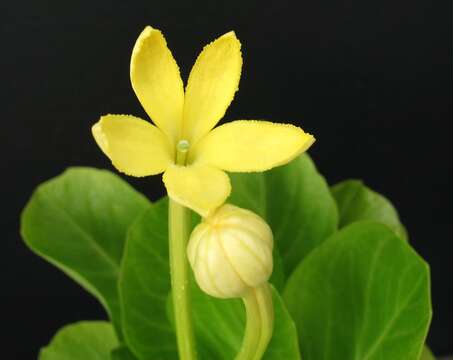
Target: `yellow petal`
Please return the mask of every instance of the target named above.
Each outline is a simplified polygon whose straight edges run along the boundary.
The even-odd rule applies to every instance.
[[[95,139],[100,148],[110,159],[115,167],[120,171],[126,174],[139,177],[157,174],[163,172],[173,160],[174,156],[170,145],[167,138],[162,131],[148,122],[139,118],[128,115],[104,115],[92,128],[92,132]]]
[[[201,165],[182,166],[172,165],[165,171],[163,178],[169,197],[181,204],[192,209],[205,217],[207,216],[218,207],[223,204],[230,193],[231,187],[228,175],[220,170],[209,166]]]
[[[200,141],[191,152],[189,161],[194,161],[198,163],[206,163],[227,171],[238,172],[263,171],[287,163],[309,148],[315,140],[313,136],[290,124],[280,124],[263,121],[247,120],[239,120],[219,126],[213,130]]]
[[[165,39],[160,31],[147,26],[139,36],[133,49],[130,66],[130,74],[132,86],[138,98],[145,110],[157,126],[174,142],[180,136],[184,98],[184,94],[183,83],[181,79],[178,66],[167,46]]]
[[[190,74],[186,90],[183,120],[183,137],[189,140],[193,144],[216,125],[218,121],[222,118],[226,110],[231,102],[238,87],[241,72],[242,60],[240,49],[241,45],[234,32],[229,32],[203,48],[195,63]]]

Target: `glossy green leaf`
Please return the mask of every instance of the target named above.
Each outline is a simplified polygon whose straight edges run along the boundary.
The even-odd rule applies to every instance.
[[[299,266],[288,281],[284,294],[284,298],[298,328],[302,356],[303,360],[328,360],[349,359],[372,360],[384,359],[401,360],[419,360],[430,321],[431,315],[429,268],[426,264],[405,241],[396,236],[386,225],[370,222],[357,222],[336,233],[307,257]]]
[[[137,360],[137,359],[130,351],[128,347],[124,345],[120,345],[111,352],[111,360]]]
[[[39,356],[39,360],[110,360],[110,353],[118,344],[114,329],[110,323],[102,321],[85,321],[65,326],[54,336],[49,345],[42,349]]]
[[[58,267],[96,297],[103,304],[120,334],[120,310],[117,283],[124,244],[128,227],[149,205],[148,201],[117,176],[107,171],[85,168],[72,168],[55,178],[40,185],[33,195],[22,214],[21,233],[28,246],[39,255]]]
[[[168,203],[166,198],[153,205],[130,229],[123,261],[120,282],[120,290],[123,314],[123,324],[126,342],[134,354],[141,359],[177,359],[176,339],[173,328],[168,316],[170,289],[170,279],[168,258],[167,219]],[[240,300],[232,301],[218,300],[203,294],[194,283],[193,310],[200,357],[207,360],[229,358],[239,349],[244,329],[244,311]],[[276,355],[281,353],[289,360],[298,358],[297,338],[295,327],[278,295],[274,291],[274,298],[276,305],[276,314],[279,318],[267,359],[282,359]],[[234,343],[230,343],[233,335]]]
[[[420,360],[436,360],[430,349],[425,345],[423,349],[422,356],[421,354]]]
[[[357,221],[364,220],[370,220],[382,223],[394,230],[397,235],[404,239],[407,239],[407,233],[399,218],[397,211],[388,199],[364,185],[361,180],[346,180],[332,187],[331,191],[338,205],[340,219],[340,228]]]
[[[289,275],[300,261],[337,229],[338,221],[338,215],[336,205],[324,178],[318,173],[313,163],[306,153],[284,166],[278,167],[263,173],[231,174],[232,186],[232,194],[228,201],[239,206],[250,209],[264,217],[270,225],[274,234],[276,249],[275,254],[280,254],[282,259],[285,273]],[[273,283],[279,288],[280,280]],[[274,261],[277,265],[279,261]]]
[[[164,198],[150,207],[131,228],[129,233],[123,260],[120,281],[120,293],[122,302],[123,320],[123,329],[126,341],[132,352],[141,359],[177,359],[176,336],[167,316],[166,308],[167,298],[171,288],[168,254],[168,199]]]

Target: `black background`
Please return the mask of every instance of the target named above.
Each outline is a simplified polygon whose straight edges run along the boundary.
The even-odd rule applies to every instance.
[[[367,1],[349,0],[327,1],[271,1],[186,2],[148,1],[37,1],[1,3],[1,153],[1,222],[2,240],[0,269],[1,283],[1,354],[9,354],[8,359],[32,359],[58,328],[72,321],[105,317],[101,307],[69,279],[26,249],[19,236],[19,214],[35,187],[41,182],[60,173],[68,166],[81,165],[110,168],[109,161],[103,156],[90,135],[90,126],[104,113],[127,113],[145,116],[130,86],[128,69],[131,49],[140,31],[149,24],[163,31],[186,80],[192,64],[203,45],[231,29],[235,30],[243,45],[244,65],[240,88],[224,119],[259,118],[298,124],[316,135],[318,140],[310,153],[330,184],[346,178],[362,178],[368,185],[392,199],[408,229],[413,246],[431,264],[434,314],[428,342],[437,354],[453,353],[453,285],[451,187],[452,175],[451,124],[453,112],[453,35],[450,9],[439,1],[395,0]],[[154,200],[163,193],[160,177],[127,179]]]

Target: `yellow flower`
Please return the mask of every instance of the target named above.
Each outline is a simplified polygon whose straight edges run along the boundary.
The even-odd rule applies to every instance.
[[[118,170],[129,175],[140,177],[164,173],[163,180],[170,198],[204,216],[208,215],[225,201],[231,190],[229,178],[224,171],[237,172],[263,171],[288,162],[309,148],[314,141],[313,136],[292,125],[252,120],[241,120],[230,122],[213,129],[222,117],[237,91],[242,67],[241,45],[234,32],[227,33],[205,46],[192,68],[185,91],[178,67],[161,32],[148,26],[141,33],[133,49],[130,67],[130,74],[132,86],[140,102],[155,125],[132,115],[105,115],[93,126],[92,131],[96,142]]]

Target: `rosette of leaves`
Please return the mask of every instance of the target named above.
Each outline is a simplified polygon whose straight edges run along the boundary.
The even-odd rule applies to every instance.
[[[373,191],[359,181],[347,180],[330,188],[307,155],[303,155],[288,164],[265,173],[231,174],[233,192],[227,202],[254,211],[268,222],[274,233],[274,269],[271,279],[275,318],[274,334],[263,359],[346,360],[405,360],[434,359],[424,345],[431,318],[430,279],[428,264],[413,250],[395,209],[387,199]],[[178,359],[171,302],[168,256],[167,197],[152,203],[117,176],[107,171],[88,168],[71,168],[59,176],[39,186],[23,212],[21,227],[22,236],[30,249],[61,270],[99,300],[106,310],[109,321],[86,321],[70,325],[58,332],[40,352],[39,360],[113,359],[118,360]],[[219,300],[204,294],[192,280],[192,306],[199,359],[233,359],[241,344],[246,319],[241,300]],[[199,221],[194,214],[194,225]]]

